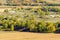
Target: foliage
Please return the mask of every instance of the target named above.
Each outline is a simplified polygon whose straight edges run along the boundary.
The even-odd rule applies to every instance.
[[[48,21],[48,23],[42,22],[39,24],[39,31],[42,32],[54,32],[56,29],[55,25],[53,23],[49,23]]]
[[[5,9],[4,12],[8,13],[8,9]]]
[[[11,31],[14,31],[14,25],[12,23],[11,27]]]
[[[51,23],[46,23],[49,24],[47,28],[47,32],[55,32],[56,31],[56,27],[53,23],[49,22]]]
[[[60,25],[60,23],[57,23],[55,24],[55,23],[49,21],[47,22],[46,19],[45,19],[46,17],[45,16],[48,16],[49,13],[50,12],[50,9],[53,9],[51,7],[46,8],[46,7],[42,7],[42,8],[33,8],[33,9],[32,8],[28,10],[23,8],[16,8],[15,10],[16,10],[16,13],[9,13],[8,10],[6,10],[0,15],[0,26],[2,26],[2,27],[0,27],[0,29],[6,29],[7,30],[7,29],[10,29],[11,31],[15,31],[16,29],[23,29],[26,30],[26,29],[29,29],[29,31],[31,31],[31,32],[53,32],[57,30],[57,28],[59,28]],[[22,11],[23,9],[24,11]],[[58,26],[56,26],[57,24]],[[6,13],[8,13],[6,14]],[[25,29],[24,28],[25,28]]]

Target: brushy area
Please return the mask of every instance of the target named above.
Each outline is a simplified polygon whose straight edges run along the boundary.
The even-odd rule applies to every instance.
[[[8,9],[4,10],[4,12],[0,13],[0,30],[3,30],[3,31],[28,31],[28,32],[60,32],[60,20],[58,20],[60,17],[59,16],[52,17],[48,15],[52,15],[52,13],[51,12],[53,12],[53,15],[60,15],[60,9],[59,8],[55,8],[55,7],[42,7],[42,8],[13,8],[12,10],[8,10]],[[55,18],[58,18],[58,19],[55,19]],[[46,17],[47,15],[48,17]],[[55,22],[54,20],[56,20]],[[50,20],[53,20],[53,21]],[[54,22],[53,22],[54,21]]]

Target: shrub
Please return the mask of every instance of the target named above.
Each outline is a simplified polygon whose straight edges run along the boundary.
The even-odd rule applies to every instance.
[[[56,25],[58,29],[60,26],[60,22],[57,22]]]
[[[42,7],[41,10],[43,11],[47,11],[48,10],[48,6],[46,9],[46,7]]]
[[[5,29],[8,29],[8,24],[6,22],[4,25]]]
[[[11,21],[10,27],[11,31],[14,31],[16,23],[17,22]]]
[[[35,32],[33,31],[37,32],[37,26],[35,24],[31,24],[29,27],[30,31],[32,31]]]
[[[46,23],[44,21],[40,22],[41,23],[37,26],[39,26],[38,29],[39,27],[39,32],[45,32],[46,30]]]
[[[21,21],[17,20],[16,21],[15,25],[17,25],[17,27],[21,26]]]
[[[3,28],[3,26],[0,26],[0,30],[4,29]]]
[[[8,9],[5,9],[4,12],[8,13]]]
[[[48,24],[47,28],[47,32],[55,32],[56,30],[56,26],[52,23],[48,23],[47,26]]]
[[[14,31],[14,25],[12,23],[11,27],[11,31]]]
[[[56,26],[52,23],[47,23],[43,22],[39,24],[39,31],[42,32],[54,32],[56,30]]]
[[[28,29],[28,31],[37,32],[54,32],[56,30],[56,26],[55,23],[50,22],[46,22],[43,20],[41,19],[45,19],[45,15],[49,14],[49,10],[45,7],[41,8],[43,9],[37,8],[39,9],[33,9],[35,8],[27,10],[20,8],[16,8],[16,14],[8,14],[4,13],[3,15],[3,12],[1,16],[0,14],[0,24],[3,24],[1,25],[0,26],[3,26],[4,29],[11,29],[9,30],[14,31],[16,29],[17,30],[21,29],[26,30]],[[56,23],[58,24],[57,28],[59,28],[60,27],[60,23]],[[6,10],[4,11],[8,13],[8,10]],[[37,14],[38,15],[35,14],[36,12]],[[25,11],[22,11],[23,10]],[[20,11],[21,11],[21,12],[20,13]],[[29,12],[26,12],[27,11]],[[29,13],[30,13],[30,14],[29,15]]]
[[[55,33],[60,33],[60,24],[59,20],[56,24],[56,29]]]
[[[26,21],[22,21],[21,24],[22,27],[26,27]]]

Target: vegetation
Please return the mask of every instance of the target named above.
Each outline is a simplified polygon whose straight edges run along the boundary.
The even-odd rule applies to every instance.
[[[8,10],[6,9],[6,10],[4,10],[4,12],[0,15],[0,30],[10,30],[10,31],[15,31],[15,30],[18,30],[18,31],[24,31],[24,30],[27,31],[27,30],[31,32],[55,32],[56,30],[58,30],[59,27],[60,26],[60,23],[57,23],[60,22],[58,20],[54,22],[51,21],[51,19],[53,20],[51,16],[51,19],[49,17],[48,15],[53,14],[51,12],[54,12],[57,13],[57,12],[60,13],[60,11],[58,11],[59,9],[54,7],[41,7],[41,8],[33,8],[33,9],[32,8],[26,9],[26,8],[16,8],[16,9],[14,8],[13,10]],[[46,16],[48,16],[48,18]],[[53,10],[53,9],[55,9]],[[54,17],[55,18],[55,17]],[[57,18],[58,18],[58,17]],[[56,20],[56,19],[55,19]]]
[[[44,6],[48,5],[46,6],[60,6],[59,1],[60,0],[55,1],[57,0],[16,0],[18,1],[14,0],[7,0],[5,3],[2,1],[1,0],[0,5],[9,6],[22,6],[20,5],[25,6],[38,6],[36,5],[41,6],[43,5]],[[53,3],[52,4],[52,2],[53,2]]]

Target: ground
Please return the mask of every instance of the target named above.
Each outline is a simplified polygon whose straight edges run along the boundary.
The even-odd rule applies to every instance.
[[[60,34],[48,33],[36,33],[24,32],[1,32],[0,30],[0,40],[60,40]]]

